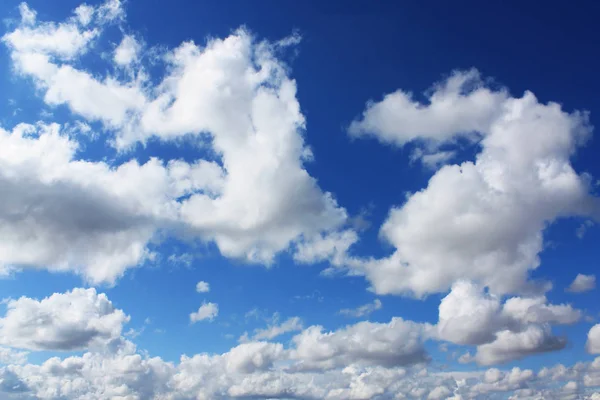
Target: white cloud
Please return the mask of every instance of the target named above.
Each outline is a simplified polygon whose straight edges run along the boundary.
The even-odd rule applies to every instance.
[[[125,35],[121,42],[115,50],[114,57],[114,62],[119,65],[123,66],[127,66],[137,61],[141,47],[134,37],[130,35]]]
[[[205,320],[213,321],[217,317],[219,310],[218,305],[209,301],[208,303],[203,303],[196,312],[190,313],[190,323],[194,323]]]
[[[595,275],[590,275],[578,274],[572,283],[566,289],[567,292],[578,293],[586,292],[595,289],[596,285],[596,279]]]
[[[68,351],[86,349],[92,346],[105,344],[120,337],[123,324],[130,320],[121,310],[114,308],[112,304],[104,294],[97,294],[95,289],[74,289],[65,293],[56,293],[39,301],[26,297],[8,301],[6,315],[0,319],[0,344],[18,348],[34,350],[49,350]]]
[[[46,103],[52,106],[64,105],[90,122],[99,120],[110,133],[115,133],[113,144],[122,150],[155,136],[168,141],[195,134],[202,141],[209,136],[206,145],[218,157],[218,162],[199,160],[198,164],[215,166],[207,188],[188,187],[188,192],[172,198],[168,192],[161,195],[173,210],[168,219],[176,218],[186,233],[206,241],[214,241],[224,256],[267,265],[272,263],[276,254],[316,237],[330,235],[347,222],[347,215],[330,193],[323,191],[303,167],[311,154],[303,139],[305,124],[296,96],[296,82],[287,76],[288,69],[275,55],[279,45],[257,41],[247,32],[241,29],[224,39],[211,39],[204,48],[188,42],[169,52],[165,58],[167,74],[157,86],[148,81],[143,66],[137,64],[125,81],[120,77],[82,71],[71,59],[87,50],[92,38],[101,33],[106,14],[115,20],[124,16],[120,2],[113,0],[94,10],[96,28],[81,30],[80,23],[72,19],[60,24],[41,23],[29,28],[28,43],[15,39],[25,28],[21,27],[5,35],[17,72],[33,78]],[[138,264],[144,259],[145,244],[157,229],[152,222],[136,243],[136,253],[119,262],[115,268],[122,272],[124,263],[130,266]],[[180,162],[173,166],[172,173],[188,174],[172,185],[188,185],[197,175],[190,165]],[[73,36],[57,44],[56,37],[62,30]]]
[[[241,344],[222,354],[197,354],[183,357],[176,363],[165,362],[159,357],[152,358],[145,352],[138,352],[133,343],[123,340],[109,351],[91,352],[64,358],[53,357],[41,364],[9,365],[0,369],[0,396],[21,394],[38,399],[114,398],[197,399],[240,398],[356,399],[381,398],[488,398],[493,399],[524,395],[525,391],[540,398],[558,399],[574,387],[572,382],[582,382],[590,387],[600,375],[600,359],[590,363],[579,363],[571,367],[557,366],[540,370],[537,374],[531,370],[514,369],[461,372],[449,370],[436,372],[420,365],[393,366],[408,360],[398,356],[407,339],[406,334],[400,334],[400,326],[409,322],[395,319],[389,324],[360,323],[327,334],[315,343],[319,348],[311,355],[304,353],[296,347],[286,349],[281,343],[253,342]],[[333,363],[315,364],[313,356],[323,349],[330,356],[332,347],[336,349]],[[321,327],[311,327],[303,333],[311,333]],[[307,369],[306,360],[313,360],[312,369]],[[412,331],[413,327],[402,326]]]
[[[51,22],[34,25],[35,21],[35,14],[33,14],[33,20],[20,26],[12,32],[5,34],[2,39],[12,51],[13,60],[17,61],[21,57],[27,54],[31,55],[35,54],[56,57],[63,59],[72,59],[87,50],[92,40],[98,36],[99,32],[97,29],[84,30],[80,30],[76,24],[70,23],[64,23],[56,24]]]
[[[108,23],[123,20],[125,17],[125,12],[121,0],[106,0],[96,11],[100,23]]]
[[[7,347],[0,346],[0,364],[25,364],[27,361],[27,357],[29,352],[25,351],[21,351],[17,350]]]
[[[482,365],[491,365],[519,359],[532,354],[543,352],[559,350],[565,347],[567,341],[563,338],[553,336],[548,328],[534,325],[530,325],[524,331],[516,332],[508,330],[501,331],[496,334],[496,339],[492,342],[478,346],[476,355],[474,357],[477,362]]]
[[[279,316],[276,312],[273,317],[271,323],[265,328],[259,329],[255,329],[251,340],[255,341],[260,340],[271,340],[286,333],[298,331],[302,330],[303,328],[302,320],[298,317],[291,317],[279,324]],[[241,337],[239,341],[248,341],[247,335]]]
[[[502,105],[508,95],[505,91],[494,92],[484,87],[476,70],[463,72],[455,72],[444,82],[437,84],[428,99],[427,105],[415,101],[412,94],[399,90],[385,96],[381,102],[369,102],[360,120],[356,120],[349,126],[349,133],[354,136],[372,135],[382,141],[401,146],[414,140],[421,139],[444,142],[463,134],[486,132],[501,112]],[[464,94],[467,87],[472,89],[468,94]]]
[[[25,2],[23,2],[19,4],[19,10],[21,17],[21,23],[24,25],[34,25],[36,21],[37,12],[36,11],[31,9]]]
[[[594,354],[600,354],[600,324],[596,324],[590,329],[588,333],[587,338],[586,348],[589,353]]]
[[[329,369],[356,363],[363,363],[369,365],[396,366],[413,364],[426,361],[428,357],[423,346],[429,326],[425,324],[420,324],[394,317],[388,324],[381,323],[361,322],[333,332],[323,332],[323,326],[311,326],[293,338],[295,348],[291,357],[300,361],[300,366],[305,369]]]
[[[378,294],[406,294],[418,297],[447,290],[456,279],[468,279],[482,283],[498,294],[539,292],[549,287],[541,283],[528,281],[529,272],[539,266],[539,254],[543,248],[543,231],[548,224],[562,217],[571,216],[598,217],[598,200],[591,196],[588,178],[575,172],[569,159],[592,132],[585,113],[565,113],[557,103],[541,104],[530,91],[519,98],[511,97],[506,90],[494,91],[485,87],[474,71],[455,73],[446,81],[434,87],[428,104],[421,104],[400,91],[385,98],[382,102],[369,105],[362,119],[351,124],[350,133],[356,135],[372,134],[383,141],[402,145],[411,141],[418,147],[429,149],[444,145],[447,151],[453,150],[454,139],[476,132],[481,150],[474,160],[441,167],[431,178],[426,188],[410,195],[403,205],[392,209],[379,234],[397,249],[391,257],[378,260],[346,260],[346,264],[356,273],[365,274]]]
[[[204,281],[199,281],[196,285],[196,291],[199,293],[206,293],[210,291],[210,284]]]
[[[127,269],[143,263],[150,255],[147,244],[157,230],[166,225],[172,226],[178,219],[176,198],[194,190],[212,190],[217,165],[202,160],[192,165],[179,161],[172,161],[166,165],[155,158],[142,165],[133,160],[114,167],[102,162],[89,162],[75,159],[78,144],[62,133],[57,124],[32,126],[21,124],[9,132],[0,128],[0,181],[3,205],[0,214],[0,265],[24,268],[46,268],[53,271],[74,271],[94,283],[114,283]]]
[[[95,7],[85,4],[78,6],[74,11],[75,16],[76,16],[78,21],[81,25],[85,26],[89,25],[92,21],[95,11]]]
[[[497,364],[522,358],[534,353],[558,350],[564,347],[566,340],[552,335],[549,324],[572,324],[579,321],[582,315],[580,311],[567,304],[554,305],[548,304],[545,297],[522,298],[518,297],[509,298],[502,304],[500,298],[486,293],[478,286],[469,282],[459,281],[453,285],[451,292],[441,301],[439,309],[439,320],[436,326],[436,338],[462,345],[477,345],[477,353],[472,358],[469,353],[462,356],[460,362],[475,362],[485,365]]]
[[[299,263],[313,263],[328,260],[334,264],[342,264],[344,261],[349,248],[358,241],[358,236],[356,232],[352,230],[345,230],[322,235],[317,235],[310,240],[298,244],[293,256],[295,261]]]
[[[372,303],[370,303],[360,306],[355,309],[343,309],[339,311],[340,314],[352,317],[359,318],[370,315],[373,312],[382,308],[382,304],[379,299],[375,299]]]

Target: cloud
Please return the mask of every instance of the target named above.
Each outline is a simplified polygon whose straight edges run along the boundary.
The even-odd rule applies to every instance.
[[[238,345],[224,354],[197,354],[191,357],[183,356],[178,363],[168,363],[157,357],[152,358],[141,354],[130,344],[113,353],[88,353],[63,359],[52,358],[40,365],[15,365],[0,371],[0,393],[27,393],[33,397],[74,399],[83,397],[208,399],[213,398],[285,398],[310,399],[321,398],[333,400],[374,398],[380,396],[387,398],[445,398],[453,394],[458,398],[482,398],[499,399],[525,394],[526,389],[535,398],[561,399],[565,391],[557,392],[557,387],[572,389],[571,381],[591,383],[598,371],[594,363],[580,363],[572,367],[556,366],[553,371],[564,370],[560,376],[548,369],[537,372],[516,367],[509,370],[492,369],[480,371],[463,372],[453,371],[436,372],[424,369],[348,366],[341,369],[315,372],[295,372],[276,364],[288,356],[280,344],[260,342]]]
[[[553,336],[547,327],[543,327],[532,325],[527,327],[524,331],[516,332],[506,330],[496,333],[496,339],[492,342],[478,346],[477,352],[474,358],[480,365],[491,365],[519,359],[531,354],[559,350],[564,348],[566,344],[566,339]]]
[[[292,339],[295,346],[291,357],[299,361],[302,369],[329,369],[349,365],[353,363],[363,363],[367,365],[397,366],[414,364],[427,361],[428,357],[423,345],[429,325],[408,321],[395,317],[388,324],[381,323],[361,322],[333,332],[323,332],[323,326],[311,326]]]
[[[458,281],[447,296],[442,299],[439,308],[439,320],[436,326],[436,338],[461,345],[477,345],[476,356],[463,355],[461,362],[476,362],[483,365],[491,365],[523,358],[531,354],[563,349],[567,340],[552,335],[550,324],[572,324],[581,320],[582,312],[566,304],[555,305],[547,303],[546,297],[532,297],[528,298],[516,297],[509,298],[502,304],[501,299],[488,293],[473,283],[464,281]]]
[[[240,341],[246,341],[251,340],[255,341],[264,340],[270,340],[287,333],[303,330],[303,325],[302,320],[298,317],[291,317],[279,324],[279,314],[277,313],[273,315],[271,323],[265,328],[254,330],[254,334],[250,339],[245,333],[240,339]]]
[[[130,64],[128,76],[112,75],[112,71],[92,73],[81,68],[77,57],[90,50],[92,42],[101,39],[105,24],[125,18],[120,2],[113,0],[93,9],[77,7],[76,17],[60,23],[38,21],[33,26],[21,26],[3,36],[18,74],[32,78],[44,101],[52,107],[63,105],[89,123],[98,121],[111,139],[107,141],[123,152],[154,137],[167,141],[193,136],[205,145],[210,159],[201,159],[192,164],[172,159],[166,171],[159,160],[152,160],[141,169],[170,175],[168,187],[149,185],[144,189],[148,201],[155,202],[152,214],[124,211],[122,237],[118,241],[123,248],[117,251],[108,248],[118,246],[112,243],[92,252],[104,267],[87,267],[91,262],[83,251],[68,261],[59,260],[63,269],[94,271],[83,274],[94,282],[113,282],[128,268],[141,264],[148,256],[147,243],[166,225],[189,237],[216,244],[224,256],[249,262],[270,265],[277,254],[304,242],[334,234],[348,221],[346,211],[338,205],[332,194],[322,190],[303,166],[313,158],[304,141],[305,120],[296,97],[296,82],[288,76],[289,68],[275,56],[281,48],[281,44],[257,41],[245,30],[236,31],[226,38],[209,40],[204,48],[188,41],[169,51],[159,61],[166,72],[157,82],[150,82],[144,66],[138,63]],[[39,267],[49,265],[55,270],[57,263],[44,257],[22,260],[14,256],[5,257],[4,263]],[[60,161],[98,170],[109,166],[77,159],[71,150]],[[117,62],[131,61],[131,40],[124,38],[117,55]],[[44,242],[49,253],[72,255],[54,243]],[[108,201],[114,209],[119,207],[120,198]],[[13,243],[27,235],[14,236]],[[109,258],[119,258],[110,263],[103,263]],[[77,143],[70,141],[67,145],[75,148]]]
[[[508,96],[505,91],[495,92],[483,87],[478,70],[473,69],[465,72],[455,72],[449,76],[447,80],[434,86],[426,105],[413,100],[413,94],[399,90],[388,95],[380,102],[369,102],[361,118],[352,122],[348,130],[350,134],[357,137],[364,136],[373,136],[382,141],[402,146],[409,142],[420,139],[444,142],[463,134],[486,132],[501,112],[501,106]]]
[[[5,316],[0,319],[0,344],[22,349],[39,350],[70,351],[86,349],[95,346],[102,346],[120,337],[123,325],[129,321],[129,317],[120,310],[115,308],[104,294],[98,294],[95,289],[78,289],[63,293],[56,293],[39,301],[26,297],[22,297],[16,300],[9,300],[6,305],[7,309]]]
[[[18,28],[11,32],[4,35],[2,39],[12,51],[13,61],[26,54],[36,54],[40,56],[49,56],[56,57],[60,59],[71,59],[85,52],[89,47],[91,41],[97,37],[99,33],[97,29],[82,30],[74,23],[62,23],[58,24],[51,22],[47,22],[35,24],[36,12],[32,10],[23,2],[20,7],[22,15],[22,23]]]
[[[380,396],[384,398],[446,398],[452,394],[457,398],[504,398],[525,389],[541,398],[558,398],[572,388],[571,380],[592,386],[600,376],[600,359],[567,367],[560,365],[535,372],[516,368],[505,370],[494,368],[484,371],[437,371],[424,363],[428,359],[421,344],[431,334],[432,326],[394,318],[388,323],[361,322],[326,333],[321,326],[311,326],[295,336],[287,348],[281,343],[254,341],[240,344],[221,354],[202,353],[189,356],[183,355],[178,362],[172,363],[138,350],[133,343],[122,338],[113,339],[108,347],[94,348],[82,354],[62,358],[53,357],[40,364],[29,364],[19,356],[0,369],[0,396],[23,395],[39,399],[114,398],[147,398],[208,399],[231,398],[365,399]],[[499,344],[477,356],[489,360],[504,356],[506,348]],[[500,334],[499,341],[516,340],[524,350],[534,339],[505,338]],[[54,294],[55,298],[81,292],[94,296],[94,290],[75,289],[64,294]],[[81,299],[62,299],[61,303],[81,307]],[[110,302],[102,295],[97,295],[103,308],[110,308]],[[59,315],[74,315],[63,308]],[[562,386],[561,392],[555,396],[557,385]]]
[[[24,351],[20,351],[7,347],[0,346],[0,364],[25,364],[27,361],[27,357],[30,352]]]
[[[19,10],[21,17],[21,23],[24,25],[34,25],[36,21],[37,14],[36,11],[31,9],[25,2],[19,4]]]
[[[340,314],[351,317],[359,318],[370,315],[373,312],[382,308],[382,304],[379,299],[375,299],[372,303],[365,304],[355,309],[343,309],[339,311]]]
[[[115,50],[114,57],[114,62],[119,65],[123,66],[127,66],[134,62],[138,60],[140,49],[140,45],[133,36],[127,35],[123,37],[121,42]]]
[[[210,284],[204,281],[199,281],[196,285],[196,291],[199,293],[206,293],[210,291]]]
[[[201,304],[197,311],[190,314],[190,321],[192,324],[200,321],[207,320],[212,322],[217,315],[218,315],[219,309],[217,304],[210,302]]]
[[[595,324],[589,331],[587,337],[586,349],[589,353],[594,354],[600,354],[600,324]]]
[[[556,103],[541,104],[531,91],[520,97],[511,97],[506,90],[495,91],[486,87],[475,70],[453,73],[447,80],[433,87],[426,104],[418,102],[402,91],[386,96],[383,101],[369,104],[363,116],[351,125],[349,131],[351,135],[371,135],[384,142],[401,146],[409,142],[425,152],[436,151],[443,144],[445,152],[454,150],[457,138],[465,138],[482,148],[473,160],[441,167],[431,178],[425,188],[409,195],[405,204],[392,208],[380,231],[380,236],[395,247],[395,252],[389,258],[361,260],[349,257],[343,263],[355,273],[365,275],[378,294],[401,294],[421,297],[446,290],[458,279],[468,279],[484,284],[497,294],[541,292],[549,287],[545,283],[528,281],[529,272],[540,265],[539,255],[543,248],[543,231],[547,225],[562,217],[579,216],[595,218],[599,215],[598,199],[591,196],[588,176],[577,174],[570,162],[571,157],[590,135],[591,130],[586,113],[577,112],[567,113]]]
[[[132,160],[114,167],[104,162],[92,162],[76,159],[78,144],[67,136],[57,124],[40,124],[36,126],[20,124],[11,132],[0,129],[0,180],[2,207],[0,213],[0,265],[18,268],[46,268],[52,271],[74,271],[93,283],[114,283],[127,269],[139,265],[152,256],[146,245],[159,229],[173,226],[178,218],[176,198],[194,190],[210,190],[218,185],[220,167],[215,164],[201,160],[191,165],[175,159],[166,165],[155,158],[142,165]]]
[[[581,293],[593,290],[596,286],[596,279],[595,275],[590,275],[578,274],[574,280],[565,290],[572,293]]]

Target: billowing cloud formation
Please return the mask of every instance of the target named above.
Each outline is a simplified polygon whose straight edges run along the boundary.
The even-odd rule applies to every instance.
[[[302,138],[305,121],[296,98],[296,85],[274,53],[283,45],[255,41],[248,32],[241,30],[224,39],[212,39],[204,48],[187,41],[163,56],[166,76],[154,87],[137,57],[139,44],[132,37],[126,36],[116,50],[114,62],[129,67],[127,78],[106,75],[103,79],[77,68],[76,60],[100,37],[106,24],[124,16],[119,2],[111,1],[99,7],[78,8],[75,16],[59,24],[38,22],[25,11],[21,25],[3,37],[18,73],[31,78],[49,106],[66,105],[74,113],[89,121],[100,121],[107,133],[114,134],[113,144],[123,150],[152,137],[168,140],[194,135],[212,151],[211,159],[201,159],[192,164],[174,160],[168,162],[153,159],[141,167],[135,160],[116,166],[81,160],[75,155],[76,143],[58,134],[58,127],[42,128],[38,138],[31,127],[17,127],[12,132],[0,131],[1,140],[19,147],[20,153],[2,152],[0,163],[19,164],[21,169],[13,168],[8,178],[11,189],[1,198],[6,204],[2,234],[11,250],[2,253],[0,263],[20,267],[36,266],[59,270],[75,270],[94,283],[104,282],[113,283],[126,269],[141,264],[149,255],[147,243],[158,231],[166,227],[206,241],[214,241],[223,255],[269,265],[278,252],[336,230],[348,220],[345,210],[338,206],[332,195],[321,190],[302,165],[313,156]],[[36,156],[43,153],[44,162],[31,163],[34,171],[27,170],[23,158]],[[73,209],[82,211],[67,219],[70,226],[63,226],[62,217]],[[68,192],[77,194],[66,203],[54,197]],[[30,209],[26,205],[35,206],[36,218],[25,221]],[[27,232],[32,229],[43,234],[34,240]],[[88,178],[83,183],[78,176],[90,173],[99,179]],[[15,253],[14,248],[31,248],[30,252]],[[89,221],[95,215],[103,215],[102,221]],[[134,186],[141,191],[136,194],[126,192]],[[44,195],[34,186],[43,182]],[[49,156],[51,146],[61,152]],[[93,241],[101,244],[93,249],[88,245]],[[157,179],[158,185],[143,184]]]
[[[334,332],[323,332],[323,326],[312,326],[294,337],[293,341],[296,346],[293,357],[301,361],[301,367],[305,369],[319,368],[324,369],[329,369],[360,362],[373,365],[395,366],[425,362],[428,358],[423,346],[429,326],[408,321],[398,318],[394,318],[387,324],[364,322],[360,322]]]
[[[526,397],[561,399],[574,387],[570,382],[581,382],[583,393],[593,393],[585,389],[600,385],[600,358],[591,363],[579,363],[572,367],[560,365],[535,372],[516,368],[506,371],[494,368],[484,371],[458,372],[429,370],[426,365],[427,355],[422,345],[424,338],[435,336],[435,327],[394,318],[388,323],[362,322],[326,333],[321,326],[311,326],[295,336],[287,349],[282,343],[255,341],[240,344],[221,354],[204,353],[181,357],[178,363],[171,363],[137,350],[135,344],[117,335],[124,317],[118,317],[117,329],[108,329],[111,343],[77,356],[51,358],[41,364],[26,364],[25,355],[0,359],[6,366],[0,368],[0,396],[7,395],[17,398],[64,399],[90,398],[201,399],[257,398],[338,399],[403,398],[448,398],[452,395],[462,399],[505,398],[510,394]],[[16,300],[24,304],[35,303],[32,320],[42,320],[40,308],[48,315],[51,308],[57,316],[60,309],[64,315],[87,316],[88,325],[107,326],[106,322],[92,312],[80,312],[72,308],[89,308],[90,300],[107,315],[122,315],[121,310],[115,311],[106,296],[96,294],[94,290],[75,289],[70,292],[56,294],[39,302],[29,299]],[[86,331],[71,319],[54,317],[51,331],[61,332],[62,339],[54,341],[64,343],[67,338],[73,338],[73,330]],[[507,353],[488,349],[485,356],[492,357]],[[47,342],[58,335],[47,330],[43,339]],[[527,349],[531,340],[507,339],[516,341]],[[19,331],[23,337],[34,337],[24,328]],[[0,349],[1,356],[8,353]],[[557,391],[558,383],[564,387]]]
[[[342,369],[313,372],[291,370],[277,365],[277,361],[288,357],[280,344],[257,342],[240,345],[223,354],[198,354],[191,357],[184,356],[175,364],[139,354],[132,343],[127,342],[113,353],[89,353],[64,359],[52,358],[40,365],[11,365],[0,370],[0,393],[8,393],[16,397],[20,394],[41,399],[63,398],[68,399],[83,398],[208,399],[253,398],[337,399],[404,398],[504,399],[511,395],[516,399],[525,398],[566,399],[573,392],[573,382],[582,382],[579,394],[587,393],[586,397],[591,399],[600,376],[600,360],[568,367],[559,364],[551,368],[544,368],[538,372],[516,368],[509,370],[490,369],[485,371],[461,372],[437,372],[419,368],[396,368],[349,366]]]
[[[218,184],[220,168],[216,164],[200,160],[192,165],[176,160],[165,165],[157,159],[152,159],[142,166],[135,160],[113,167],[103,162],[90,162],[74,158],[79,145],[67,136],[57,124],[36,126],[20,124],[11,132],[0,129],[0,184],[2,188],[0,218],[0,265],[20,267],[43,267],[57,271],[75,271],[94,283],[105,282],[112,283],[129,267],[135,266],[151,255],[146,246],[157,228],[177,221],[177,205],[175,198],[186,194],[195,188],[209,190]]]
[[[413,100],[409,94],[399,91],[385,97],[383,101],[370,104],[362,117],[351,125],[350,133],[356,135],[371,135],[383,141],[402,145],[410,141],[426,151],[436,151],[441,146],[453,146],[454,140],[461,137],[477,141],[481,149],[474,160],[441,167],[431,178],[426,188],[409,196],[404,205],[392,208],[379,234],[396,248],[394,254],[386,259],[346,264],[368,277],[377,293],[410,294],[418,297],[447,290],[456,279],[464,278],[480,282],[496,293],[527,292],[544,288],[527,281],[529,271],[539,266],[539,255],[543,247],[543,231],[547,224],[566,216],[598,216],[598,200],[590,196],[589,178],[576,174],[569,159],[591,133],[585,113],[563,111],[557,103],[541,104],[530,91],[519,98],[510,96],[506,90],[494,91],[485,87],[476,71],[455,72],[444,82],[434,87],[426,105]]]
[[[453,285],[451,292],[443,299],[439,307],[439,321],[436,326],[437,338],[462,345],[477,345],[477,352],[472,360],[480,364],[491,365],[519,359],[531,354],[562,349],[566,343],[566,339],[553,336],[549,324],[573,324],[581,319],[581,312],[566,304],[558,305],[547,304],[546,298],[542,297],[527,298],[515,297],[509,298],[502,304],[499,298],[486,293],[478,286],[469,282],[459,281]],[[468,356],[466,362],[471,360]]]
[[[56,293],[39,301],[26,297],[8,301],[6,315],[0,319],[0,344],[17,348],[35,350],[54,350],[61,351],[86,349],[92,346],[103,346],[116,339],[120,338],[123,325],[130,320],[121,310],[114,308],[112,304],[104,294],[97,294],[95,289],[74,289],[65,293]]]

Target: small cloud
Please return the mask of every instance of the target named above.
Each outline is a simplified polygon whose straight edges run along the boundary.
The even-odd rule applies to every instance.
[[[246,332],[239,338],[239,342],[243,343],[252,340],[270,340],[287,333],[302,330],[303,328],[302,320],[298,317],[292,317],[281,323],[279,323],[280,313],[274,313],[271,319],[271,321],[266,328],[260,329],[255,329],[253,337],[249,337],[248,333]]]
[[[212,322],[218,314],[219,310],[218,305],[215,303],[208,302],[210,303],[204,303],[199,307],[198,311],[194,312],[190,314],[190,321],[192,324],[200,321],[207,320]]]
[[[382,308],[382,302],[378,299],[374,299],[373,303],[369,303],[361,306],[355,309],[343,309],[339,311],[339,314],[344,315],[349,317],[353,317],[357,318],[366,316]]]
[[[210,284],[204,281],[199,281],[196,285],[196,291],[199,293],[206,293],[210,291]]]
[[[566,289],[567,292],[576,293],[581,293],[593,290],[596,286],[596,279],[595,275],[590,275],[578,274],[573,282]]]
[[[297,295],[292,298],[295,300],[315,300],[319,302],[323,302],[324,298],[321,293],[320,291],[316,290],[311,293],[312,294],[304,295]]]
[[[139,329],[130,328],[126,333],[125,331],[124,336],[134,339],[139,336],[144,332],[145,328],[146,327],[142,327]]]
[[[182,265],[186,267],[190,267],[193,259],[192,255],[188,253],[184,253],[182,254],[171,254],[167,259],[168,262],[173,265]]]
[[[474,357],[468,352],[459,357],[458,360],[459,363],[464,364],[470,363],[474,361]]]
[[[591,220],[585,220],[576,230],[576,235],[580,240],[584,237],[587,232],[587,230],[593,226],[594,226],[594,222]]]
[[[247,312],[246,312],[244,316],[246,320],[251,319],[255,319],[257,320],[261,317],[259,316],[263,313],[256,307],[253,308]]]

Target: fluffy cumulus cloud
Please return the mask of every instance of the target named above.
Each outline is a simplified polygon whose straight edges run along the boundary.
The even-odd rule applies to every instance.
[[[596,286],[596,279],[595,275],[578,274],[572,283],[567,287],[566,291],[574,293],[581,293],[593,290]]]
[[[166,141],[192,135],[204,142],[211,156],[191,163],[152,159],[142,166],[134,160],[115,165],[78,159],[77,142],[64,136],[57,125],[35,127],[20,125],[10,130],[0,130],[2,176],[3,196],[1,265],[8,266],[74,270],[93,282],[113,283],[127,269],[141,264],[151,256],[147,243],[165,228],[205,241],[214,241],[223,255],[269,265],[277,253],[335,232],[347,222],[347,215],[330,193],[322,191],[303,165],[313,157],[303,138],[305,120],[296,97],[296,83],[287,74],[287,68],[275,55],[287,42],[257,42],[248,32],[240,29],[224,39],[212,39],[203,47],[188,41],[161,55],[165,72],[163,80],[154,86],[138,58],[140,46],[133,36],[125,36],[115,51],[114,64],[128,67],[128,76],[93,73],[80,68],[77,59],[99,40],[107,24],[125,18],[120,2],[110,1],[97,7],[80,6],[74,16],[60,23],[38,21],[30,8],[22,6],[23,22],[2,37],[19,75],[31,78],[48,106],[67,106],[72,113],[90,122],[99,121],[109,142],[124,151],[155,136]]]
[[[581,320],[582,312],[567,304],[555,305],[547,303],[546,297],[512,297],[502,303],[501,299],[484,291],[481,287],[470,282],[460,281],[454,284],[449,294],[442,299],[439,308],[439,320],[436,326],[435,337],[460,345],[477,345],[477,351],[474,357],[464,357],[463,361],[475,361],[480,364],[491,365],[523,358],[531,354],[563,349],[566,344],[565,338],[554,336],[551,331],[551,324],[572,324]]]
[[[95,289],[75,289],[65,293],[56,293],[41,300],[24,297],[6,302],[6,314],[0,320],[0,344],[20,349],[65,351],[86,349],[92,347],[102,347],[120,338],[123,325],[129,321],[129,317],[121,310],[115,308],[104,294],[98,294]]]
[[[15,398],[64,399],[86,398],[205,399],[258,398],[332,399],[410,398],[433,399],[480,399],[531,398],[564,399],[575,392],[582,398],[594,398],[594,388],[591,384],[600,374],[597,361],[567,367],[560,365],[538,371],[516,368],[505,370],[494,369],[470,372],[437,372],[419,368],[393,368],[350,366],[341,369],[315,372],[295,371],[275,364],[277,360],[285,359],[287,353],[280,344],[256,342],[240,345],[223,354],[198,354],[190,357],[184,356],[177,364],[139,354],[131,343],[127,343],[111,354],[88,353],[63,359],[52,358],[40,365],[12,365],[0,370],[0,391]]]
[[[364,321],[333,332],[327,332],[320,326],[311,326],[293,338],[295,346],[292,357],[301,361],[299,367],[305,369],[319,368],[324,369],[330,369],[359,362],[367,364],[387,366],[398,366],[428,361],[428,357],[423,344],[430,326],[426,324],[419,324],[396,317],[388,323],[374,323]]]
[[[213,163],[200,160],[192,165],[175,160],[166,164],[154,158],[141,165],[135,159],[113,167],[105,162],[91,162],[75,158],[78,144],[57,124],[35,126],[22,124],[9,131],[0,128],[0,184],[3,188],[0,200],[3,206],[0,212],[0,265],[22,268],[46,268],[56,271],[74,271],[94,283],[106,282],[113,283],[128,268],[138,265],[151,256],[147,244],[157,230],[177,221],[177,197],[184,195],[194,188],[208,188],[218,184],[220,168]]]
[[[531,292],[549,288],[541,283],[528,281],[528,273],[539,266],[539,254],[543,248],[543,229],[560,217],[575,216],[598,218],[598,200],[590,194],[590,183],[587,175],[579,175],[570,163],[570,158],[591,133],[586,113],[566,112],[556,103],[543,104],[530,92],[525,92],[522,97],[513,97],[505,90],[493,90],[485,86],[476,70],[453,73],[448,79],[433,88],[425,104],[420,102],[401,90],[387,96],[380,102],[370,103],[362,117],[350,124],[351,135],[369,136],[400,146],[412,141],[423,154],[437,153],[440,148],[452,148],[460,137],[477,144],[481,149],[473,161],[443,166],[434,173],[426,188],[410,195],[404,204],[391,209],[379,234],[397,249],[389,258],[363,261],[351,267],[369,278],[376,292],[383,294],[408,294],[419,297],[447,290],[456,279],[465,278],[483,283],[496,293]]]
[[[314,156],[303,138],[306,122],[297,98],[297,88],[281,55],[300,40],[296,35],[276,42],[259,41],[244,28],[204,43],[184,42],[174,48],[151,48],[141,37],[127,29],[122,1],[109,0],[99,5],[80,5],[62,22],[46,21],[24,2],[19,7],[21,21],[2,36],[17,77],[25,79],[47,106],[68,111],[71,123],[24,123],[0,128],[0,274],[7,275],[26,268],[75,273],[91,284],[115,284],[128,269],[158,260],[155,245],[165,237],[212,244],[226,257],[270,266],[286,250],[296,263],[329,262],[328,273],[338,268],[367,277],[375,294],[396,294],[417,297],[443,292],[436,323],[391,317],[383,322],[361,321],[344,326],[307,325],[298,315],[283,320],[276,312],[266,326],[244,334],[237,345],[224,352],[183,355],[174,363],[151,355],[131,342],[145,329],[122,331],[130,317],[94,289],[76,289],[39,299],[24,297],[1,301],[6,310],[0,318],[0,398],[34,399],[148,399],[165,400],[255,398],[335,399],[536,399],[599,398],[594,392],[600,385],[600,360],[533,370],[485,368],[566,347],[567,339],[553,332],[554,326],[578,323],[583,313],[569,304],[552,304],[546,296],[551,284],[529,280],[529,273],[540,265],[544,228],[560,217],[578,216],[590,221],[598,219],[598,201],[592,196],[589,176],[577,174],[569,160],[592,132],[585,113],[564,111],[557,103],[540,103],[530,91],[517,98],[504,89],[494,90],[484,85],[477,71],[456,72],[432,88],[425,103],[401,89],[367,105],[361,117],[350,124],[349,133],[356,137],[371,137],[396,146],[412,145],[411,162],[427,166],[433,175],[424,189],[408,195],[405,203],[391,208],[379,234],[394,247],[391,256],[379,259],[351,255],[365,218],[349,217],[330,192],[323,190],[305,168]],[[187,140],[199,145],[194,149],[195,159],[136,159],[134,149],[151,141],[182,143]],[[440,367],[428,349],[430,344],[456,348],[459,362],[473,362],[468,371]],[[93,72],[82,67],[112,26],[120,34]],[[117,157],[87,159],[81,134],[102,141]],[[205,302],[189,316],[190,324],[215,320],[220,313],[217,303]],[[378,297],[373,302],[338,311],[342,315],[364,319],[383,306]],[[566,291],[577,293],[595,288],[595,276],[579,274]],[[600,324],[588,331],[587,352],[600,354]],[[480,149],[473,161],[462,161],[458,140]],[[41,351],[64,352],[37,364],[27,362]],[[191,265],[191,253],[169,256],[167,262]],[[209,293],[209,282],[198,281],[196,292]]]

